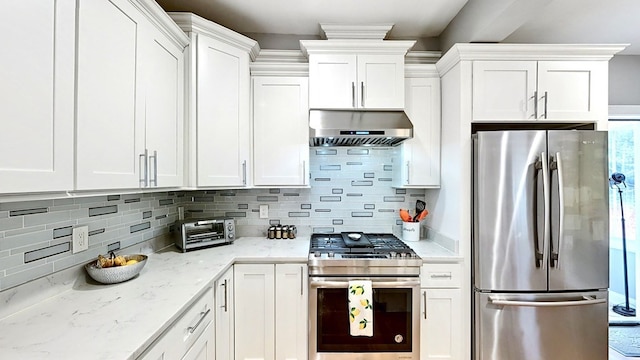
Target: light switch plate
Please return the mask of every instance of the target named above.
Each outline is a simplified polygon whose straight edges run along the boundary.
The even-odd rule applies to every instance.
[[[266,204],[262,204],[264,205],[260,205],[259,216],[261,219],[265,219],[269,217],[268,212],[268,205]]]
[[[80,226],[82,227],[77,227],[72,230],[72,253],[74,254],[88,249],[88,226]]]

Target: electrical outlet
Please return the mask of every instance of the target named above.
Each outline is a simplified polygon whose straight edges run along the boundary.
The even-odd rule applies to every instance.
[[[88,226],[80,226],[82,227],[77,227],[72,230],[72,253],[77,253],[88,249]]]
[[[268,212],[268,205],[266,204],[262,204],[264,205],[260,205],[259,210],[259,216],[261,219],[265,219],[269,217]]]

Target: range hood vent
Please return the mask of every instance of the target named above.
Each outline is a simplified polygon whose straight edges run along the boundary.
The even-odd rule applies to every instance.
[[[309,144],[311,147],[328,146],[359,146],[388,147],[395,146],[407,139],[413,138],[413,127],[405,112],[401,110],[394,111],[390,110],[323,110],[311,109],[309,118],[310,134]]]

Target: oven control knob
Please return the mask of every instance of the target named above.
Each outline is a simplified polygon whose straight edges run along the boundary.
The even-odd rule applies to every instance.
[[[400,257],[404,258],[407,257],[407,253],[400,253],[400,255],[399,253]]]
[[[233,239],[234,238],[234,234],[233,233],[229,233],[227,237],[230,239]]]
[[[315,251],[314,254],[315,257],[320,257],[321,255],[320,251]]]
[[[332,258],[335,257],[335,253],[333,252],[329,252],[328,255],[328,257]]]
[[[395,342],[398,343],[402,343],[403,339],[403,336],[399,334],[397,334],[394,338]]]
[[[393,251],[392,251],[389,253],[391,258],[395,258],[397,255],[397,253]]]

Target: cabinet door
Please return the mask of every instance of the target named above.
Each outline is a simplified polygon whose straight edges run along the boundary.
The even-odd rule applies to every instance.
[[[144,43],[143,71],[145,72],[145,104],[144,108],[145,120],[145,147],[149,153],[149,186],[158,187],[183,186],[183,162],[184,76],[184,57],[183,50],[175,45],[158,30],[152,28],[149,36]]]
[[[0,144],[0,192],[5,193],[73,190],[74,62],[75,0],[54,1],[42,0],[8,0],[3,2],[0,17],[0,32],[4,34],[2,44],[3,54],[0,58],[0,130],[2,137]]]
[[[274,359],[275,353],[275,337],[274,330],[275,318],[274,303],[275,299],[274,264],[240,264],[234,266],[234,290],[235,312],[235,359],[241,360]]]
[[[76,134],[77,186],[78,190],[97,189],[134,188],[140,186],[140,167],[144,165],[145,158],[138,156],[144,153],[144,115],[143,100],[140,90],[141,82],[138,44],[142,41],[141,32],[145,25],[141,15],[127,0],[112,0],[108,1],[78,1],[77,70],[77,125]]]
[[[280,186],[293,185],[306,185],[308,176],[309,143],[308,136],[308,79],[300,77],[253,77],[253,90],[254,166],[254,185]]]
[[[329,55],[319,54],[310,55],[309,62],[309,104],[311,108],[334,108],[349,109],[357,107],[357,75],[356,71],[357,65],[355,55],[349,55],[333,54]]]
[[[215,282],[215,313],[216,325],[215,329],[216,349],[216,359],[233,359],[234,349],[234,300],[233,296],[234,292],[233,266],[219,279]]]
[[[197,40],[197,70],[196,74],[197,88],[196,122],[197,160],[197,186],[246,186],[250,147],[250,120],[249,116],[250,96],[249,56],[246,52],[199,34]]]
[[[214,326],[211,322],[204,331],[191,347],[186,354],[182,358],[182,360],[212,360],[216,359],[215,345],[214,336]]]
[[[535,120],[536,65],[536,61],[473,61],[472,93],[473,101],[473,121],[526,120]]]
[[[308,351],[307,346],[309,333],[308,328],[308,309],[307,266],[303,264],[276,264],[276,298],[275,302],[276,306],[275,311],[276,327],[276,359],[281,360],[305,360],[308,356]]]
[[[413,138],[403,142],[398,149],[401,155],[399,165],[394,167],[396,187],[440,187],[440,130],[441,126],[440,113],[440,83],[439,78],[406,78],[405,83],[405,89],[406,101],[405,110],[413,125]]]
[[[550,120],[599,120],[608,116],[608,95],[607,91],[608,81],[608,66],[606,61],[539,61],[538,66],[538,112],[540,118]]]
[[[404,55],[358,55],[357,60],[357,79],[356,90],[358,107],[372,109],[403,109],[405,104],[404,69]]]
[[[460,289],[431,289],[427,288],[422,290],[423,304],[423,309],[421,319],[421,360],[442,359],[461,359],[462,340],[466,336],[462,332],[462,320],[460,316],[461,310],[461,293]]]

